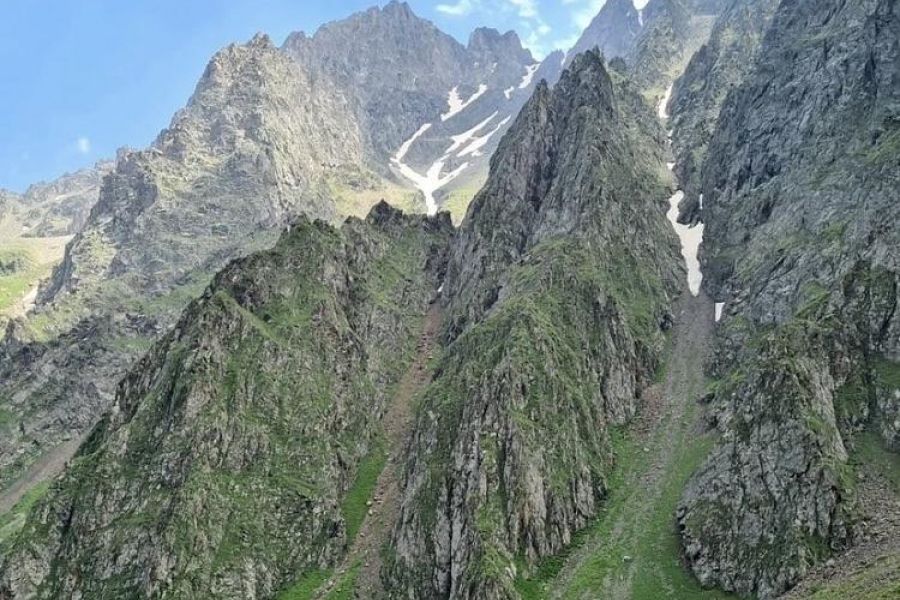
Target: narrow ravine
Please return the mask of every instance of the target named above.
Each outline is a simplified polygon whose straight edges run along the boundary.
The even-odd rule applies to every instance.
[[[664,382],[647,390],[639,417],[629,427],[624,439],[617,444],[617,463],[609,483],[610,493],[596,522],[581,534],[557,575],[544,581],[522,582],[523,597],[564,599],[635,598],[717,599],[730,597],[722,592],[702,589],[682,566],[674,520],[675,509],[683,486],[708,453],[714,440],[712,434],[704,434],[700,422],[696,401],[704,395],[706,382],[702,367],[714,326],[712,304],[704,294],[685,294],[678,304],[673,342]]]
[[[430,380],[428,364],[436,346],[441,322],[441,314],[439,303],[435,302],[427,313],[416,349],[416,356],[401,380],[383,419],[384,440],[387,447],[387,461],[378,478],[370,498],[369,510],[344,559],[331,576],[318,590],[313,597],[323,599],[345,594],[349,597],[353,590],[357,591],[357,598],[378,598],[384,594],[380,574],[382,565],[381,550],[387,541],[399,512],[400,496],[399,483],[401,471],[401,453],[413,426],[413,402],[417,394]]]
[[[684,485],[709,452],[714,442],[714,433],[704,432],[697,404],[707,388],[703,368],[715,325],[717,308],[701,290],[702,274],[697,254],[703,237],[703,224],[688,226],[678,223],[679,204],[685,195],[679,190],[670,197],[667,217],[679,238],[687,270],[687,293],[683,294],[675,309],[676,325],[673,331],[664,380],[645,391],[640,414],[627,428],[616,445],[617,462],[608,484],[609,494],[596,521],[578,536],[566,555],[542,567],[534,580],[519,581],[520,592],[525,599],[547,598],[571,600],[604,598],[671,599],[718,599],[731,597],[718,590],[704,590],[682,565],[674,515]],[[670,86],[656,109],[663,123],[668,119],[667,104],[672,93]]]

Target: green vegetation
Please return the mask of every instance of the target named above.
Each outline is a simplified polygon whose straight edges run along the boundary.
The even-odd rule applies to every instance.
[[[566,598],[595,593],[602,589],[617,590],[632,600],[683,599],[723,599],[732,597],[718,590],[705,590],[681,565],[679,541],[675,529],[674,514],[682,490],[688,479],[708,454],[714,441],[710,435],[698,436],[688,424],[693,422],[693,409],[689,409],[680,423],[666,417],[652,440],[642,440],[632,434],[616,433],[614,437],[616,465],[609,477],[609,496],[604,503],[601,514],[593,524],[578,534],[572,545],[559,555],[544,559],[533,572],[517,579],[516,587],[524,600],[547,599],[551,591],[560,592]],[[650,466],[652,457],[662,451],[663,438],[670,435],[677,436],[676,450],[667,459],[658,493],[646,488],[641,476]],[[564,582],[559,576],[569,563],[574,567]]]
[[[314,570],[307,574],[291,587],[283,591],[277,596],[277,600],[312,600],[317,597],[317,593],[322,586],[329,581],[333,570]],[[354,590],[361,565],[358,561],[344,574],[340,578],[330,592],[325,596],[323,600],[351,600],[355,599]]]
[[[893,128],[879,137],[877,143],[866,151],[863,155],[865,162],[872,166],[886,166],[896,164],[896,158],[900,153],[900,126],[895,124]]]
[[[355,481],[345,496],[341,506],[346,528],[348,541],[353,540],[356,536],[368,510],[367,503],[371,500],[373,491],[386,462],[387,456],[387,451],[383,438],[378,437],[371,445],[371,449],[368,455],[360,462]]]
[[[900,390],[900,363],[896,363],[883,358],[881,358],[875,362],[875,371],[878,385],[889,390]]]
[[[900,496],[900,455],[887,449],[882,439],[874,432],[864,431],[853,438],[854,445],[850,457],[851,465],[865,465],[881,474],[892,486],[895,492]]]
[[[462,221],[465,216],[469,205],[480,190],[484,184],[484,180],[477,180],[459,188],[451,190],[443,204],[442,209],[450,212],[454,224],[458,226]]]
[[[34,285],[43,277],[49,274],[49,266],[42,265],[36,261],[30,252],[21,248],[11,249],[0,249],[0,315],[12,308],[15,303],[19,302]]]
[[[312,600],[316,591],[331,577],[331,570],[324,570],[316,569],[307,573],[293,585],[283,591],[277,596],[277,600]]]
[[[352,600],[355,598],[354,593],[355,586],[361,564],[356,563],[344,574],[327,596],[325,600]]]
[[[15,506],[7,513],[0,515],[0,549],[1,551],[13,535],[20,531],[24,524],[27,516],[31,509],[38,500],[43,497],[49,487],[49,482],[42,482],[29,490]]]
[[[809,600],[895,600],[900,597],[900,554],[887,554],[876,559],[863,570],[839,581],[826,584],[812,591],[803,597]]]
[[[425,208],[418,191],[399,185],[365,170],[345,168],[342,172],[333,175],[327,183],[327,193],[334,201],[338,219],[342,220],[347,217],[365,218],[373,206],[382,200],[408,214],[424,212]]]

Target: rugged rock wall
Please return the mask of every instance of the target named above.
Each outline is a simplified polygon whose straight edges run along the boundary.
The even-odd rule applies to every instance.
[[[19,218],[22,223],[24,237],[47,237],[71,235],[81,230],[86,224],[91,209],[98,199],[103,177],[114,169],[114,161],[100,161],[93,167],[66,174],[50,182],[31,185],[22,196],[18,198],[20,203]]]
[[[489,182],[474,200],[455,242],[444,288],[448,310],[447,345],[421,405],[414,439],[408,449],[403,501],[384,577],[395,596],[426,598],[514,598],[516,572],[563,548],[596,512],[606,490],[605,478],[611,461],[609,428],[626,423],[634,414],[642,391],[659,360],[670,299],[680,288],[677,242],[665,219],[662,132],[635,92],[609,76],[598,53],[590,52],[578,57],[553,90],[541,85],[493,157]]]
[[[23,424],[0,438],[0,488],[40,453],[67,436],[79,434],[91,426],[111,402],[115,386],[133,360],[149,347],[149,343],[173,324],[190,299],[202,291],[212,274],[233,258],[274,243],[280,228],[301,213],[333,218],[335,208],[322,182],[329,172],[363,163],[361,136],[349,108],[326,83],[314,81],[261,35],[247,45],[227,47],[212,59],[191,100],[147,151],[125,153],[106,180],[86,226],[69,244],[63,261],[39,295],[39,306],[25,322],[11,323],[0,349],[0,406]]]
[[[707,291],[726,307],[717,364],[716,416],[726,439],[685,490],[678,516],[687,559],[700,581],[762,598],[773,597],[795,583],[811,565],[846,544],[853,493],[852,474],[845,461],[849,430],[873,420],[888,442],[896,444],[900,354],[900,318],[897,310],[900,287],[900,205],[897,201],[900,160],[900,7],[892,0],[781,2],[760,52],[754,73],[725,101],[703,170],[701,218],[707,226],[702,257]]]
[[[689,0],[652,0],[639,12],[631,0],[610,0],[603,7],[569,53],[566,60],[570,62],[577,54],[597,47],[609,61],[620,57],[627,65],[630,78],[640,91],[654,102],[664,96],[666,89],[682,72],[693,54],[707,39],[715,17],[720,8],[719,2],[693,2]]]
[[[780,0],[732,0],[717,20],[708,42],[695,53],[684,73],[674,85],[669,111],[671,115],[672,145],[676,161],[675,171],[681,189],[686,193],[682,204],[684,221],[695,221],[698,215],[700,177],[709,142],[715,130],[721,108],[728,93],[743,82],[744,78],[753,72],[757,53]]]
[[[378,431],[388,389],[399,379],[414,349],[417,329],[442,276],[452,227],[448,217],[407,217],[381,203],[364,222],[352,219],[339,231],[322,222],[301,221],[284,234],[274,249],[235,262],[219,273],[203,297],[190,305],[173,331],[152,348],[119,386],[116,404],[84,444],[64,476],[34,510],[0,567],[0,598],[83,597],[268,598],[302,572],[333,565],[347,542],[341,502]]]

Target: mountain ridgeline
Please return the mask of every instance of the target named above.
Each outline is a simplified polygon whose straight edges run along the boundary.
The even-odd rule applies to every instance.
[[[500,137],[501,123],[508,123],[530,94],[537,65],[512,31],[504,35],[484,28],[473,33],[468,49],[412,13],[407,5],[396,2],[323,27],[313,38],[293,34],[280,50],[264,35],[220,51],[209,63],[191,99],[147,150],[122,152],[85,220],[65,229],[77,231],[51,278],[35,291],[36,305],[26,319],[11,322],[0,345],[0,412],[13,416],[0,421],[0,490],[30,476],[40,464],[64,460],[59,443],[76,440],[90,429],[111,405],[116,383],[153,342],[172,327],[189,301],[203,290],[214,274],[232,259],[272,246],[280,229],[302,214],[338,224],[348,215],[364,216],[380,198],[411,212],[425,212],[427,206],[415,186],[393,170],[392,156],[423,122],[435,122],[430,135],[418,141],[438,148],[438,170],[461,174],[455,153],[465,153],[470,186],[479,186],[491,150]],[[451,89],[469,100],[484,85],[487,91],[444,123]],[[427,148],[409,144],[410,168],[435,159]],[[15,210],[26,200],[11,196],[8,205]],[[456,201],[463,211],[468,200],[464,192]],[[472,130],[472,122],[483,123],[484,131]],[[364,49],[378,43],[379,53]],[[468,130],[468,138],[450,138]]]
[[[392,539],[387,578],[397,597],[513,598],[517,560],[530,569],[540,559],[560,551],[600,508],[613,455],[610,443],[610,428],[628,423],[639,407],[641,394],[662,359],[663,331],[672,301],[681,288],[676,238],[665,220],[662,130],[629,84],[608,74],[598,53],[579,55],[554,88],[540,86],[495,154],[488,182],[473,202],[453,245],[445,288],[447,309],[446,346],[433,380],[424,393],[416,433],[409,446],[401,516]]]
[[[11,316],[0,346],[0,600],[137,598],[295,600],[773,599],[878,600],[900,597],[900,4],[894,0],[657,0],[608,0],[571,51],[536,61],[515,33],[477,28],[464,46],[396,0],[289,38],[278,48],[264,34],[215,54],[190,100],[151,146],[18,195],[0,191],[0,231],[68,244],[52,275],[32,291],[36,305]],[[0,253],[0,281],[31,267],[15,253]]]

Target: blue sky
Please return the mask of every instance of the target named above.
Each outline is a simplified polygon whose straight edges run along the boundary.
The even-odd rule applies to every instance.
[[[144,147],[150,143],[178,109],[185,104],[212,53],[229,43],[248,40],[257,30],[269,33],[278,45],[293,30],[312,32],[321,24],[385,2],[380,0],[2,0],[0,8],[0,188],[22,191],[31,183],[52,178],[113,156],[119,146]],[[558,47],[567,48],[606,0],[409,0],[415,11],[464,43],[473,28],[484,24],[502,30],[515,29],[538,56]]]

